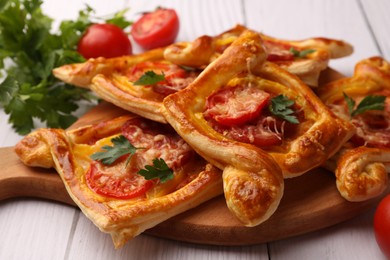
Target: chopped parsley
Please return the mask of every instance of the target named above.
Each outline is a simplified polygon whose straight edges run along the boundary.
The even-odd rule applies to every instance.
[[[307,55],[312,53],[316,51],[313,49],[308,49],[300,51],[297,50],[292,47],[291,47],[289,51],[293,54],[294,57],[299,58],[305,58]]]
[[[91,159],[98,161],[100,161],[104,164],[106,165],[110,165],[114,163],[117,159],[125,155],[129,155],[129,156],[126,163],[126,166],[130,160],[131,156],[135,153],[137,149],[141,149],[140,148],[136,148],[131,144],[127,138],[122,135],[119,136],[112,139],[111,140],[114,146],[110,146],[106,145],[102,147],[103,152],[102,150],[101,152],[97,152],[91,155]]]
[[[296,103],[292,100],[288,99],[288,97],[283,95],[279,95],[271,99],[271,104],[269,105],[269,109],[272,114],[282,119],[294,124],[298,124],[299,122],[297,118],[294,114],[294,111],[290,108]]]
[[[384,110],[385,104],[386,96],[376,95],[372,95],[366,96],[357,106],[355,110],[355,108],[356,102],[350,97],[344,93],[343,93],[345,101],[346,101],[348,108],[351,117],[358,115],[370,110]]]
[[[146,165],[145,168],[138,171],[138,174],[142,175],[147,180],[159,178],[162,184],[169,180],[173,179],[174,175],[173,170],[169,168],[169,167],[166,163],[162,158],[155,158],[153,161],[153,165]]]
[[[127,166],[130,161],[131,157],[135,154],[136,150],[143,148],[137,148],[132,145],[127,138],[122,135],[111,139],[113,146],[106,145],[102,147],[103,151],[95,153],[91,155],[91,159],[98,161],[105,165],[109,165],[113,164],[116,160],[123,156],[129,155],[125,164]],[[174,176],[173,172],[162,158],[155,158],[153,161],[153,165],[145,165],[145,169],[142,169],[136,172],[148,180],[152,179],[159,178],[162,183],[172,179]]]
[[[165,80],[165,76],[164,73],[160,74],[158,74],[153,71],[147,71],[136,81],[132,84],[137,85],[147,86],[150,85],[154,85],[160,82]]]

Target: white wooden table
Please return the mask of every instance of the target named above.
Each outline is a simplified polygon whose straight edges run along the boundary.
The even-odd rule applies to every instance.
[[[110,237],[102,233],[76,208],[53,202],[34,199],[15,199],[0,202],[0,259],[163,259],[276,259],[385,259],[379,250],[375,241],[372,226],[374,209],[353,219],[335,226],[301,236],[261,245],[233,247],[197,245],[141,235],[119,250],[114,250]],[[87,1],[73,0],[46,0],[43,7],[45,13],[59,21],[76,17],[79,9],[83,7],[85,2],[94,8],[98,15],[112,13],[126,7],[130,7],[128,18],[133,19],[136,13],[151,10],[159,6],[175,8],[180,16],[181,26],[177,41],[190,40],[203,34],[215,35],[239,23],[273,36],[289,39],[298,39],[315,36],[343,39],[354,45],[355,51],[352,56],[331,62],[331,66],[346,75],[351,75],[355,63],[362,59],[376,55],[390,59],[390,14],[390,0],[330,0],[322,1],[300,0],[161,0],[91,0]],[[7,121],[7,115],[0,109],[0,146],[13,146],[21,137],[14,133]],[[140,50],[134,47],[135,53]]]

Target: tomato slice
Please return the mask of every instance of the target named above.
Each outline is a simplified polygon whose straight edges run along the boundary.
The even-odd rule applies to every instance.
[[[88,185],[92,190],[98,194],[114,198],[125,199],[129,199],[141,196],[145,194],[153,185],[153,181],[147,180],[142,176],[137,174],[136,171],[131,172],[129,171],[125,171],[124,163],[119,163],[113,166],[105,166],[95,161],[92,161],[89,169],[86,175],[86,180]]]
[[[188,71],[175,64],[170,63],[161,61],[146,61],[138,64],[129,69],[127,73],[129,80],[135,82],[144,74],[148,71],[152,71],[158,74],[164,74],[165,80],[159,82],[153,85],[145,87],[152,87],[154,91],[165,96],[176,92],[188,86],[196,77],[199,73],[195,71]]]
[[[180,25],[178,15],[174,9],[159,8],[153,12],[146,13],[138,20],[134,23],[131,30],[131,34],[135,41],[138,44],[145,49],[151,49],[166,46],[173,43],[178,34]]]
[[[292,61],[294,60],[294,56],[292,52],[290,51],[291,47],[290,45],[275,42],[267,40],[264,40],[264,46],[268,54],[267,60],[270,61],[274,62],[281,61]]]
[[[222,125],[229,126],[234,126],[241,125],[257,117],[268,103],[270,99],[270,94],[256,87],[244,86],[235,86],[233,87],[225,88],[216,92],[209,96],[206,102],[206,109],[203,116],[211,118]]]

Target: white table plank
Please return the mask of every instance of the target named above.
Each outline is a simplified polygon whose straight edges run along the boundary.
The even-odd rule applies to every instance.
[[[114,259],[128,259],[130,255],[132,259],[162,259],[166,260],[183,259],[221,259],[225,260],[242,259],[255,260],[268,259],[267,248],[263,245],[256,246],[238,247],[212,246],[200,245],[180,242],[154,237],[147,235],[140,235],[128,243],[122,248],[118,250],[114,250],[110,236],[102,233],[85,217],[81,214],[73,240],[72,250],[69,256],[70,259],[93,259],[97,260]]]
[[[67,249],[68,239],[72,233],[72,225],[73,219],[76,209],[65,205],[45,201],[29,200],[11,200],[0,203],[0,259],[63,259]]]
[[[346,222],[319,231],[296,237],[272,243],[270,246],[270,254],[272,258],[276,260],[293,259],[314,259],[318,260],[327,259],[337,260],[345,259],[364,260],[368,259],[385,260],[385,258],[378,249],[372,229],[373,210]]]
[[[374,37],[375,37],[380,48],[382,52],[381,55],[389,60],[390,58],[390,36],[389,32],[390,24],[390,18],[389,14],[390,8],[390,1],[379,1],[365,0],[361,0],[362,8],[363,12],[369,23]]]

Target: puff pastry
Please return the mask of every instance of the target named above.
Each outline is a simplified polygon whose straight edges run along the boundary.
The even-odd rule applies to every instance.
[[[240,164],[248,165],[249,169],[259,169],[259,164],[255,161],[260,157],[264,157],[264,153],[270,155],[277,163],[282,170],[284,178],[296,177],[320,165],[337,152],[340,147],[354,134],[354,127],[348,122],[335,116],[319,99],[314,92],[295,76],[271,62],[266,61],[266,54],[262,46],[261,38],[258,33],[248,30],[243,33],[226,49],[224,53],[210,64],[189,87],[169,96],[164,99],[164,114],[168,121],[185,140],[201,155],[215,165],[223,169],[230,165],[240,168]],[[300,122],[294,124],[278,118],[268,111],[270,97],[275,97],[282,94],[295,104],[291,107]],[[229,100],[219,108],[214,103],[209,110],[210,97],[218,96],[215,100]],[[222,116],[229,115],[222,119],[215,117],[209,118],[214,110],[220,110]],[[263,104],[262,97],[268,95],[268,101]],[[250,114],[251,107],[255,107],[254,111],[255,117]]]
[[[268,60],[274,62],[283,68],[298,76],[307,84],[311,86],[317,86],[319,76],[321,71],[327,68],[329,59],[341,58],[349,55],[353,52],[353,48],[349,43],[339,40],[324,38],[314,38],[302,40],[283,40],[261,33],[265,47],[268,53]],[[220,55],[246,28],[241,25],[237,26],[225,32],[213,37],[205,35],[198,38],[192,42],[179,42],[167,47],[164,52],[164,57],[173,63],[187,66],[203,68]],[[306,55],[302,55],[306,50],[310,50]]]
[[[338,153],[325,164],[328,169],[335,171],[337,187],[343,197],[350,201],[363,201],[380,195],[388,187],[388,174],[390,171],[390,65],[387,61],[380,57],[373,57],[363,60],[356,64],[353,77],[338,80],[322,86],[318,89],[318,94],[322,101],[337,115],[346,120],[350,120],[356,128],[356,133],[343,147]],[[362,100],[369,96],[380,96],[385,97],[383,104],[383,109],[377,110],[371,110],[352,116],[347,104],[347,96],[355,102],[354,110]]]
[[[149,119],[166,124],[165,118],[161,114],[160,110],[162,101],[165,96],[187,86],[198,74],[197,70],[192,70],[180,67],[163,59],[163,49],[156,49],[141,54],[108,59],[101,58],[88,60],[84,63],[66,65],[53,70],[53,74],[58,78],[65,82],[81,87],[88,88],[98,96],[106,101],[124,109]],[[152,85],[137,85],[136,81],[140,79],[143,75],[152,70],[156,75],[164,75],[164,80]]]
[[[173,216],[196,206],[205,201],[222,193],[222,187],[221,172],[198,156],[193,151],[168,125],[164,125],[132,115],[126,115],[107,121],[73,130],[51,129],[40,129],[28,135],[17,144],[15,148],[17,154],[26,165],[38,167],[54,167],[62,179],[69,194],[85,215],[102,231],[110,234],[116,248],[123,246],[126,242],[142,232]],[[92,160],[90,156],[96,152],[104,150],[104,146],[111,145],[113,138],[123,135],[136,147],[140,147],[131,158],[128,164],[123,156],[110,165],[104,165],[100,161]],[[159,180],[147,180],[135,172],[145,164],[151,164],[150,159],[159,157],[163,159],[174,172],[174,178],[164,183]]]

